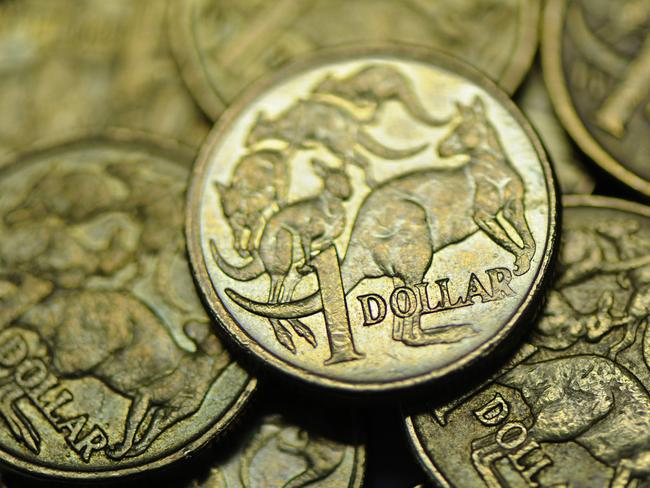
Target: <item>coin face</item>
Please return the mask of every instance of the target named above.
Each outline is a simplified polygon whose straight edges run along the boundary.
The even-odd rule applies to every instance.
[[[183,83],[168,45],[165,26],[167,0],[115,0],[108,2],[101,0],[10,0],[0,2],[0,117],[0,154],[30,146],[34,140],[47,139],[72,132],[109,126],[125,127],[157,133],[198,147],[208,131],[208,125]]]
[[[188,173],[184,159],[192,154],[144,141],[137,141],[121,133],[114,138],[94,137],[24,154],[0,168],[0,366],[0,449],[2,462],[33,473],[68,478],[103,478],[138,472],[164,465],[187,454],[221,431],[242,406],[254,387],[254,381],[235,364],[211,331],[210,322],[196,294],[186,259],[183,232],[183,205]]]
[[[345,44],[354,45],[371,42],[406,42],[436,48],[453,54],[481,69],[510,93],[514,92],[529,68],[537,46],[537,29],[540,7],[540,0],[445,0],[433,2],[421,0],[286,0],[271,2],[263,0],[174,0],[170,21],[173,45],[186,82],[205,111],[211,118],[216,119],[242,88],[258,78],[276,70],[299,55],[321,48]]]
[[[267,413],[256,418],[250,418],[244,431],[225,448],[216,454],[214,463],[205,474],[198,477],[189,484],[187,488],[229,488],[300,487],[320,488],[337,487],[358,488],[362,486],[365,469],[365,450],[361,442],[359,430],[350,418],[344,419],[335,416],[335,426],[323,421],[332,417],[323,415],[318,419],[306,420],[304,415],[292,415]]]
[[[551,170],[538,140],[509,99],[484,77],[456,61],[424,50],[368,50],[334,52],[295,66],[254,88],[225,114],[198,161],[189,198],[188,231],[191,259],[200,287],[214,315],[239,345],[272,366],[310,383],[361,392],[406,387],[439,377],[478,359],[501,343],[539,297],[540,285],[554,256],[556,199]]]
[[[559,270],[543,314],[527,341],[503,368],[477,388],[446,404],[432,404],[407,420],[410,436],[420,459],[431,476],[443,486],[530,486],[613,487],[646,486],[649,480],[646,466],[650,412],[650,351],[647,329],[650,301],[650,208],[618,200],[584,196],[565,199]]]
[[[538,132],[549,153],[557,175],[561,190],[565,194],[588,194],[593,192],[595,185],[595,180],[590,174],[584,162],[583,157],[571,142],[568,134],[562,126],[555,113],[543,80],[541,68],[536,64],[518,92],[515,100]]]
[[[646,195],[650,195],[650,167],[647,163],[647,155],[650,150],[650,141],[647,136],[650,125],[650,3],[646,0],[626,0],[615,2],[604,0],[550,0],[546,8],[543,47],[543,56],[545,75],[554,104],[563,123],[580,147],[603,168],[621,181]]]

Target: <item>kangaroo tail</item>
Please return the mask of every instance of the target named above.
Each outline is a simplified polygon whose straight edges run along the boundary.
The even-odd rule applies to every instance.
[[[212,256],[219,268],[228,276],[239,281],[249,281],[261,276],[265,271],[265,267],[258,253],[254,253],[252,261],[242,267],[236,267],[231,265],[220,255],[215,242],[211,239],[210,246]]]
[[[409,113],[419,121],[427,125],[434,127],[438,127],[443,126],[449,123],[450,118],[438,119],[431,116],[416,95],[410,89],[405,86],[400,92],[398,98]]]
[[[233,301],[246,310],[255,314],[269,318],[284,319],[295,319],[312,315],[322,310],[322,301],[319,293],[315,293],[305,298],[295,301],[283,303],[267,303],[257,302],[243,296],[231,289],[226,289],[226,293]]]
[[[429,144],[424,144],[416,147],[402,150],[390,148],[382,144],[365,131],[359,130],[357,138],[358,143],[362,145],[368,151],[384,159],[395,160],[404,159],[415,155],[423,151]]]
[[[334,469],[328,472],[319,472],[313,468],[309,468],[297,475],[284,484],[282,488],[301,488],[323,479],[333,472]]]

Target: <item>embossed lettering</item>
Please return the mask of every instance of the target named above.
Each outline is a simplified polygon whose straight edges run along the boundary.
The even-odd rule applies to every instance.
[[[512,280],[512,274],[508,268],[494,268],[486,271],[490,281],[492,299],[497,300],[509,297],[515,295],[515,291],[510,287],[510,283]]]
[[[385,300],[379,294],[367,294],[365,295],[361,295],[357,297],[361,305],[362,312],[364,317],[364,326],[368,326],[375,325],[381,322],[386,318],[387,308]]]
[[[493,426],[497,425],[507,418],[509,414],[509,408],[508,404],[499,393],[496,393],[494,398],[473,413],[481,423],[486,426]]]
[[[401,318],[410,317],[417,311],[418,307],[417,299],[414,291],[408,287],[398,287],[392,293],[390,299],[390,304],[393,314]]]

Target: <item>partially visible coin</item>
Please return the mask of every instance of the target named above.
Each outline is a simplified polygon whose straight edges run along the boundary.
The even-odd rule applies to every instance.
[[[650,197],[650,166],[647,161],[650,150],[650,28],[650,3],[646,0],[549,0],[546,8],[544,28],[543,49],[544,72],[549,90],[560,119],[579,146],[605,170],[637,191]]]
[[[410,436],[418,456],[433,479],[441,485],[462,487],[537,486],[585,488],[647,486],[650,481],[649,458],[650,452],[650,334],[648,327],[650,312],[650,207],[600,197],[583,196],[564,199],[563,241],[557,278],[542,317],[526,342],[502,369],[478,387],[445,404],[433,403],[407,419]]]
[[[198,477],[189,486],[193,488],[263,488],[267,487],[290,488],[308,487],[313,488],[361,488],[365,472],[365,450],[359,425],[350,417],[333,416],[327,409],[319,409],[319,415],[314,417],[307,412],[297,413],[285,407],[282,413],[267,413],[256,418],[250,418],[237,437],[226,445],[221,445],[214,462],[208,472]]]
[[[207,133],[209,126],[184,85],[168,45],[165,26],[167,0],[7,0],[0,2],[0,143],[0,154],[29,146],[34,140],[47,139],[79,130],[109,126],[127,127],[157,133],[198,147]]]
[[[589,172],[580,154],[574,147],[568,135],[555,114],[552,104],[544,84],[540,67],[535,65],[515,99],[522,110],[528,117],[538,132],[548,151],[556,171],[561,189],[564,194],[588,194],[593,192],[595,185],[595,180]]]
[[[222,117],[197,163],[189,201],[187,230],[192,263],[201,289],[213,313],[238,345],[265,363],[308,383],[356,392],[379,391],[408,387],[441,377],[480,359],[501,344],[524,318],[536,308],[543,291],[543,283],[554,256],[557,217],[555,183],[540,142],[509,98],[478,72],[450,58],[426,50],[389,48],[334,51],[293,66],[252,89]]]
[[[210,329],[210,322],[196,294],[186,259],[183,232],[183,204],[188,173],[186,168],[192,152],[137,139],[121,132],[112,137],[92,137],[26,153],[0,166],[0,418],[0,459],[11,467],[38,474],[77,479],[113,477],[159,467],[189,454],[222,430],[245,403],[256,383],[233,361]]]
[[[537,28],[540,12],[540,0],[440,0],[433,2],[425,0],[285,0],[270,2],[266,0],[174,0],[170,24],[174,48],[187,84],[207,114],[214,120],[242,89],[256,79],[273,72],[297,56],[320,48],[346,44],[397,41],[429,46],[449,52],[482,69],[510,93],[514,92],[530,67],[537,45]]]

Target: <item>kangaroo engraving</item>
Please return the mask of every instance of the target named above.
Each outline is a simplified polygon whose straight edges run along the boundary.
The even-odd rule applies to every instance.
[[[45,299],[29,306],[16,302],[16,295],[22,293],[25,287],[33,284],[34,278],[26,277],[14,286],[14,293],[3,297],[2,303],[14,304],[11,315],[5,316],[0,324],[1,330],[10,325],[36,332],[47,345],[51,356],[51,366],[59,378],[95,377],[117,392],[131,400],[122,440],[106,448],[106,455],[114,459],[137,456],[145,452],[158,436],[169,427],[195,413],[200,407],[210,387],[230,361],[216,337],[211,334],[207,323],[187,322],[184,333],[196,343],[197,351],[193,353],[181,348],[155,313],[137,298],[126,292],[72,290],[55,292]],[[34,449],[38,449],[39,439],[21,439],[17,432],[29,432],[34,429],[12,430],[18,439]],[[18,416],[7,421],[18,426],[24,421]],[[4,408],[2,414],[16,410]]]
[[[647,477],[650,473],[650,398],[645,388],[628,370],[610,360],[597,356],[584,355],[568,357],[530,364],[521,364],[496,381],[501,384],[518,389],[532,411],[535,421],[530,431],[533,438],[541,442],[552,442],[573,441],[585,448],[592,456],[615,470],[609,488],[624,488],[631,486],[634,479]]]
[[[332,245],[333,241],[343,232],[346,224],[346,217],[343,202],[349,199],[353,193],[348,175],[341,169],[331,168],[315,158],[312,163],[316,173],[323,179],[323,188],[316,197],[300,200],[288,205],[270,217],[262,235],[259,248],[254,254],[254,258],[246,266],[239,268],[230,265],[221,257],[215,243],[210,243],[214,258],[220,268],[232,278],[244,281],[256,278],[265,272],[269,274],[271,281],[269,303],[279,303],[291,300],[295,288],[303,275],[313,271],[310,262],[312,255]],[[272,326],[279,342],[294,353],[296,349],[289,331],[276,319],[271,319]],[[315,347],[317,342],[311,331],[298,321],[289,321],[295,331]]]
[[[238,162],[229,185],[214,182],[219,194],[224,214],[234,234],[234,248],[243,257],[249,257],[256,247],[269,214],[285,205],[289,183],[289,178],[286,155],[281,152],[269,150],[261,150],[245,156]]]
[[[288,142],[293,148],[308,148],[316,144],[320,144],[345,163],[352,163],[364,170],[367,184],[372,188],[376,183],[370,171],[370,159],[360,151],[363,149],[384,159],[395,160],[408,158],[423,151],[427,145],[406,149],[392,149],[383,145],[368,133],[363,127],[363,121],[354,117],[350,112],[339,106],[324,101],[300,100],[275,118],[270,119],[261,111],[248,136],[247,145],[252,146],[262,141],[273,139]]]
[[[278,438],[278,448],[282,451],[287,453],[296,455],[304,459],[307,465],[304,471],[295,476],[284,484],[282,488],[302,488],[324,479],[335,471],[343,460],[345,448],[345,446],[333,441],[320,436],[312,435],[308,432],[301,429],[298,433],[298,439],[300,443],[291,442],[281,437]]]
[[[423,281],[435,254],[446,247],[462,241],[479,231],[485,232],[494,242],[515,256],[515,274],[520,275],[528,271],[536,246],[524,216],[524,189],[521,179],[503,152],[495,129],[486,117],[482,101],[477,97],[471,106],[459,105],[459,120],[437,147],[442,158],[463,153],[470,157],[465,166],[448,169],[424,169],[405,174],[384,182],[368,194],[358,211],[341,269],[343,288],[347,295],[364,278],[392,277],[395,288],[406,285],[413,286]],[[421,329],[419,311],[408,318],[393,317],[393,337],[413,346],[455,342],[476,333],[469,324],[443,326],[426,332]],[[225,292],[237,303],[247,310],[266,317],[295,319],[322,311],[321,296],[316,293],[304,299],[288,303],[255,303],[230,289]],[[495,217],[500,210],[519,234],[524,247],[519,247],[499,225]]]
[[[374,119],[382,105],[389,101],[395,101],[401,104],[411,116],[420,122],[432,126],[441,126],[447,124],[450,120],[438,119],[431,116],[421,102],[417,95],[413,84],[397,69],[388,65],[370,65],[350,75],[339,78],[330,74],[323,79],[312,92],[316,94],[332,95],[347,100],[357,106],[371,106]]]

